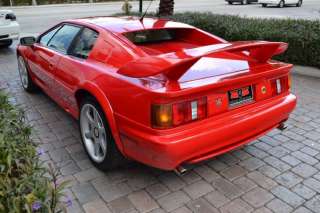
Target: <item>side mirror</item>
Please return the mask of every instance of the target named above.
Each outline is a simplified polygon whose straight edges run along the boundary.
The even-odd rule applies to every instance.
[[[31,46],[36,42],[36,38],[32,36],[28,36],[30,37],[22,37],[20,40],[20,44],[24,46]]]

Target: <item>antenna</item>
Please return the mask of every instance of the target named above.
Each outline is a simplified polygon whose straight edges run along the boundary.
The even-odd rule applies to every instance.
[[[147,11],[148,11],[150,7],[153,2],[153,0],[151,0],[147,8],[143,14],[140,18],[140,20],[139,18],[140,22],[142,22],[147,13]]]

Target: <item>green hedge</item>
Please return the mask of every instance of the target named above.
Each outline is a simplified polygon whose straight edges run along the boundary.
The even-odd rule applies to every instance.
[[[66,205],[70,205],[71,201],[64,197],[63,190],[67,183],[58,181],[58,173],[50,166],[47,168],[43,167],[38,157],[43,153],[36,150],[36,145],[30,140],[31,127],[25,124],[23,113],[11,105],[8,100],[7,96],[3,94],[0,89],[0,212],[12,213],[31,212],[51,213],[66,212]]]
[[[312,66],[320,68],[320,21],[284,19],[271,19],[249,18],[227,15],[217,15],[210,13],[191,13],[177,13],[171,18],[177,21],[187,23],[219,36],[229,41],[248,40],[280,41],[289,43],[289,47],[286,53],[276,58],[287,62],[302,65]]]

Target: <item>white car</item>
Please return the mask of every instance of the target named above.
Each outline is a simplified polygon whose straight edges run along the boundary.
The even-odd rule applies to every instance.
[[[5,47],[7,47],[11,45],[13,41],[19,38],[20,28],[15,15],[11,10],[0,10],[0,46]]]
[[[267,7],[269,5],[276,5],[281,8],[282,8],[286,5],[294,5],[298,7],[302,7],[301,6],[303,2],[303,0],[259,0],[259,3],[262,4],[263,7]]]

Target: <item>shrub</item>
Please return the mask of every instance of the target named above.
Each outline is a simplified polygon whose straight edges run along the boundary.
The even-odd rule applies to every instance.
[[[64,196],[63,192],[66,182],[58,183],[58,173],[49,165],[48,169],[43,167],[39,159],[39,154],[36,150],[36,146],[30,139],[31,128],[24,122],[24,117],[22,112],[14,107],[8,102],[8,98],[0,90],[0,212],[12,213],[27,212],[52,212],[52,213],[65,211],[65,207],[70,201],[63,202],[62,199]]]

